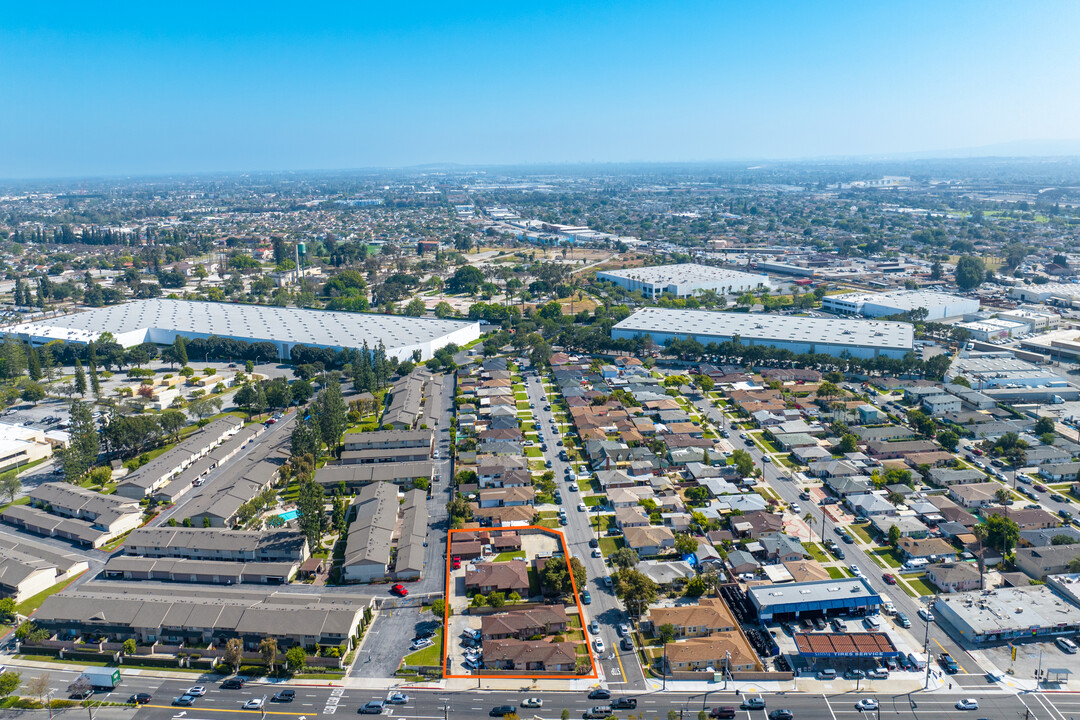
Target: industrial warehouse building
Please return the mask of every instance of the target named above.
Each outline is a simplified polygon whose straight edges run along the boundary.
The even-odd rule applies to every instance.
[[[683,264],[625,269],[596,272],[596,278],[600,281],[609,281],[629,291],[640,291],[646,298],[656,298],[666,293],[679,297],[693,296],[708,289],[722,295],[743,293],[773,287],[765,274],[754,274],[697,264]]]
[[[726,342],[738,337],[742,345],[753,346],[759,345],[788,350],[796,354],[816,353],[840,356],[843,352],[858,358],[885,357],[900,358],[914,349],[914,333],[911,324],[897,322],[845,319],[829,319],[774,315],[645,308],[612,327],[612,337],[630,339],[647,336],[660,346],[671,340],[693,339],[703,344]]]
[[[752,586],[747,592],[747,597],[761,622],[801,618],[828,617],[840,615],[865,614],[876,612],[882,601],[865,580],[860,578],[847,578],[808,582]]]
[[[822,310],[849,315],[864,315],[868,317],[878,317],[894,315],[922,308],[927,311],[926,320],[933,321],[979,312],[980,304],[979,300],[945,293],[921,290],[898,290],[884,293],[848,293],[826,296],[822,300]]]
[[[1080,630],[1080,609],[1055,593],[1046,584],[1011,588],[1000,588],[986,592],[973,591],[940,597],[934,605],[934,614],[954,627],[958,633],[971,642],[983,644],[1007,641],[1016,638],[1030,639],[1044,636],[1073,635]]]
[[[333,349],[360,348],[366,342],[369,348],[384,344],[387,354],[403,361],[419,350],[423,360],[430,359],[437,350],[451,343],[463,345],[480,337],[479,322],[418,318],[402,316],[165,299],[135,301],[13,326],[6,333],[38,346],[56,340],[74,343],[89,343],[109,331],[124,348],[144,343],[171,344],[178,335],[187,339],[221,337],[253,343],[267,342],[277,346],[279,359],[289,359],[292,348],[298,345]]]

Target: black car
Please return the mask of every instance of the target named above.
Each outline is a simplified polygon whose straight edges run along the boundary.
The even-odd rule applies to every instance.
[[[220,687],[223,689],[242,689],[244,684],[243,678],[235,677],[230,677],[223,681]]]
[[[634,651],[634,646],[633,642],[629,637],[625,637],[620,639],[620,646],[623,651]]]
[[[295,690],[291,689],[284,689],[274,694],[271,699],[272,702],[292,702],[295,697]]]
[[[612,709],[636,709],[637,705],[637,698],[620,698],[613,701],[612,705]]]
[[[136,705],[149,703],[151,699],[151,694],[143,692],[145,693],[136,693],[129,697],[128,702],[130,704],[136,704]]]
[[[771,712],[769,715],[770,720],[793,720],[794,716],[791,710],[785,709],[778,709]]]
[[[591,538],[589,542],[590,549],[591,548],[596,548],[600,545],[599,544],[598,540],[595,538]]]
[[[494,707],[489,713],[489,717],[503,717],[507,715],[516,713],[517,710],[516,706],[508,705]]]
[[[601,688],[594,688],[588,695],[588,699],[611,699],[611,694],[609,690]]]

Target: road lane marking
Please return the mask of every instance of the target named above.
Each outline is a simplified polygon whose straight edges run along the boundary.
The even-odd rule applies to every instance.
[[[199,712],[222,712],[226,713],[263,714],[263,710],[250,710],[207,707],[203,706],[198,709]],[[139,707],[144,708],[150,708],[167,709],[177,711],[177,706],[167,705],[144,704]],[[304,713],[294,712],[272,711],[268,710],[264,714],[269,715],[300,716]],[[189,711],[182,711],[185,713]]]

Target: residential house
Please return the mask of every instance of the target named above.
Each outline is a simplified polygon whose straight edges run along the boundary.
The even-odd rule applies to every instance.
[[[576,650],[578,643],[568,642],[526,641],[514,639],[490,640],[484,643],[484,661],[487,666],[494,669],[533,672],[574,672],[577,658]]]
[[[980,573],[975,563],[961,562],[959,563],[950,563],[932,564],[927,567],[927,578],[943,591],[948,593],[975,590],[980,588]]]
[[[738,624],[730,610],[721,598],[702,598],[696,604],[680,605],[672,607],[653,607],[648,610],[648,620],[645,624],[653,630],[668,624],[674,626],[676,639],[700,637],[737,630]]]
[[[507,593],[516,592],[524,597],[528,595],[529,587],[528,569],[525,560],[514,559],[503,562],[487,562],[475,565],[474,568],[466,571],[465,580],[466,592],[478,592],[485,595],[495,591]]]
[[[1045,547],[1029,547],[1016,549],[1015,554],[1017,567],[1031,577],[1037,580],[1043,579],[1048,575],[1062,574],[1069,571],[1069,566],[1073,559],[1080,556],[1080,544],[1068,544]]]
[[[565,607],[561,605],[542,605],[533,607],[512,610],[491,615],[484,615],[481,619],[481,633],[484,641],[511,638],[524,640],[537,635],[548,635],[564,632],[568,626],[568,618]]]
[[[657,555],[674,548],[674,535],[670,529],[662,526],[651,526],[647,527],[635,527],[627,528],[624,534],[626,545],[636,551],[640,557]]]
[[[901,538],[897,548],[904,559],[954,559],[957,551],[951,544],[941,538],[928,538],[924,539],[908,538]]]
[[[951,486],[948,491],[948,496],[964,507],[969,508],[985,508],[996,502],[995,493],[1004,486],[995,482],[984,482],[980,483]]]

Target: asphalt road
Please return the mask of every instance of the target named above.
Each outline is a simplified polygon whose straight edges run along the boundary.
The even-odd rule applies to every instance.
[[[587,624],[595,619],[600,625],[600,636],[604,644],[604,653],[598,653],[592,648],[593,655],[600,663],[604,680],[609,687],[640,690],[648,687],[634,652],[620,650],[617,624],[629,622],[629,618],[612,592],[600,580],[610,574],[603,558],[594,558],[588,541],[597,535],[589,523],[590,514],[577,509],[583,498],[583,493],[570,491],[564,470],[572,464],[560,460],[558,454],[561,449],[557,444],[562,435],[552,432],[553,411],[544,410],[557,395],[548,395],[544,390],[538,377],[526,377],[526,386],[530,402],[535,405],[533,414],[548,446],[545,460],[551,461],[556,484],[562,495],[567,513],[568,524],[561,528],[565,535],[571,554],[579,558],[586,568],[588,581],[586,586],[592,598],[591,605],[583,605]],[[589,634],[590,646],[595,636]]]
[[[846,555],[844,563],[848,565],[856,565],[874,590],[889,597],[896,607],[907,615],[913,625],[908,632],[922,644],[927,637],[927,625],[918,615],[918,610],[926,605],[897,587],[887,585],[881,577],[885,571],[869,557],[859,544],[842,544]],[[746,446],[738,436],[739,430],[731,428],[730,423],[720,410],[712,406],[708,400],[699,400],[694,403],[719,429],[730,429],[733,446],[746,450],[752,457],[756,467],[762,468],[763,480],[787,503],[806,503],[798,498],[800,486],[783,474],[783,466],[775,461],[767,463],[762,461],[764,453],[756,444],[752,447]],[[984,671],[966,651],[951,639],[942,627],[931,621],[929,625],[928,648],[932,669],[938,669],[933,659],[942,650],[949,652],[961,667],[961,673],[981,675]],[[817,521],[813,527],[816,534],[820,535],[823,529],[820,506],[807,506],[803,511],[812,510]],[[833,532],[833,525],[831,521],[824,530],[825,538],[840,539]]]
[[[791,709],[796,718],[869,719],[879,718],[913,720],[966,718],[1070,720],[1080,713],[1080,693],[1015,695],[971,693],[966,695],[951,693],[876,695],[850,693],[831,695],[793,693],[760,695],[768,705],[765,711],[738,711],[739,720],[765,720],[767,713],[779,708]],[[194,674],[191,681],[127,676],[114,692],[94,695],[96,701],[124,702],[135,692],[149,692],[152,700],[134,715],[140,720],[203,720],[233,716],[261,716],[260,711],[243,711],[243,703],[255,698],[265,698],[267,714],[296,718],[347,714],[354,717],[365,702],[384,698],[394,688],[372,689],[290,686],[297,692],[294,701],[284,704],[269,701],[279,687],[250,683],[241,690],[222,690],[218,676],[212,681]],[[586,692],[540,692],[524,687],[518,691],[482,690],[459,691],[402,689],[411,697],[407,705],[389,706],[385,715],[418,720],[441,720],[445,718],[487,718],[492,708],[501,705],[519,706],[527,696],[543,699],[543,709],[518,709],[519,716],[556,720],[565,708],[576,719],[593,706],[611,702],[587,697]],[[638,709],[612,712],[619,718],[663,718],[672,710],[687,720],[696,718],[701,710],[721,706],[738,706],[744,697],[723,691],[703,692],[660,691],[629,693],[615,691],[615,697],[637,697]],[[201,683],[207,691],[191,708],[172,707],[170,702],[188,687]],[[75,674],[52,673],[54,697],[62,696]],[[864,712],[854,706],[862,698],[874,698],[880,702],[880,713]],[[963,696],[978,699],[979,710],[959,711],[954,706]]]

